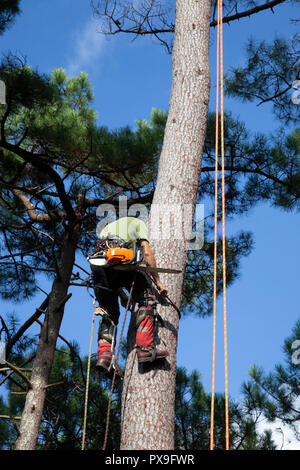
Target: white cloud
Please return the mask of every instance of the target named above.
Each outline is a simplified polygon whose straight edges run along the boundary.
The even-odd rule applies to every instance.
[[[98,32],[96,19],[91,18],[80,31],[77,31],[74,36],[74,40],[72,56],[69,60],[67,67],[67,73],[71,76],[83,71],[87,71],[95,66],[97,66],[99,57],[104,50],[106,42],[104,36]]]

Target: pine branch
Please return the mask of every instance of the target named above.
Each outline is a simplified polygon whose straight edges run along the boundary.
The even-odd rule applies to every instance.
[[[44,301],[42,303],[39,308],[37,308],[35,312],[19,329],[11,339],[6,346],[6,352],[8,356],[12,348],[16,343],[22,336],[27,329],[40,317],[42,313],[45,313],[45,309],[47,308],[49,300],[49,294]]]
[[[176,25],[170,24],[166,27],[153,27],[150,22],[148,17],[149,13],[145,13],[144,21],[132,18],[128,18],[124,15],[120,18],[116,18],[114,9],[110,14],[105,6],[103,13],[100,13],[99,9],[94,8],[96,14],[108,18],[111,23],[110,28],[105,34],[110,35],[114,35],[120,33],[134,34],[136,36],[154,35],[161,42],[165,45],[170,53],[170,46],[157,35],[162,34],[174,33]],[[245,11],[237,12],[233,15],[223,16],[223,22],[224,24],[241,19],[242,18],[249,17],[262,11],[269,9],[273,10],[274,7],[282,3],[286,2],[286,0],[273,0],[260,5],[258,5]],[[135,23],[135,25],[127,28],[123,27],[121,22],[126,19]],[[155,15],[159,18],[161,22],[167,24],[167,23],[162,14]],[[217,27],[218,21],[214,19],[210,23],[210,27]],[[143,23],[147,23],[149,29],[143,29]],[[142,17],[141,12],[138,16]],[[215,14],[213,14],[213,18],[214,18]]]
[[[46,268],[42,268],[35,266],[31,266],[25,263],[13,261],[13,262],[6,261],[8,262],[0,262],[0,265],[10,265],[14,264],[16,267],[19,266],[32,270],[41,271],[46,273],[46,272],[50,273],[54,273],[57,271],[54,269]]]
[[[0,260],[6,259],[12,257],[23,256],[43,249],[47,247],[53,243],[50,242],[43,245],[40,245],[34,248],[26,250],[13,254],[11,254],[0,257]]]
[[[273,0],[271,1],[266,3],[262,5],[257,6],[245,11],[237,13],[233,15],[229,16],[225,16],[222,21],[224,22],[222,23],[228,23],[232,21],[238,20],[245,17],[249,17],[255,14],[268,9],[272,9],[276,6],[282,3],[286,2],[286,0]],[[217,26],[218,22],[215,20],[210,23],[210,26],[213,27]]]
[[[153,198],[154,191],[152,191],[152,192],[146,195],[135,198],[128,199],[127,202],[128,206],[134,204],[139,203],[143,204],[144,203],[151,202]],[[84,200],[84,203],[86,207],[96,207],[104,203],[107,203],[107,199],[92,198],[88,198]],[[117,206],[119,205],[119,201],[108,201],[113,205]]]
[[[81,374],[84,382],[85,380],[84,370],[81,358],[68,340],[59,334],[58,337],[60,339],[65,343],[66,343],[72,353],[78,358],[80,366]],[[42,322],[39,321],[41,320],[36,319],[36,322],[41,326],[42,326]]]
[[[267,102],[275,100],[277,98],[278,98],[283,95],[290,90],[291,90],[292,86],[292,84],[291,83],[288,87],[282,90],[276,94],[270,97],[266,98],[258,97],[261,101],[256,105],[259,106]]]
[[[283,181],[276,177],[259,169],[253,169],[245,167],[236,167],[226,166],[224,167],[225,171],[232,171],[246,173],[252,173],[260,175],[272,180],[273,181],[286,187],[290,187],[290,185],[284,181]],[[215,171],[215,167],[203,167],[201,171],[204,172],[210,172]],[[219,167],[220,172],[221,171],[221,167]]]
[[[19,156],[25,161],[29,163],[44,174],[51,178],[55,185],[63,207],[66,213],[68,219],[73,222],[77,220],[76,214],[72,206],[69,198],[66,193],[64,185],[62,180],[59,175],[51,166],[44,162],[40,155],[35,154],[14,145],[6,141],[2,138],[0,141],[0,147],[1,147],[14,153]]]
[[[10,334],[8,328],[1,315],[0,314],[0,318],[2,325],[2,327],[0,331],[0,333],[1,335],[2,331],[5,331],[7,337],[7,341],[9,341],[10,337]]]
[[[22,202],[28,214],[28,215],[33,222],[43,223],[48,222],[52,221],[51,220],[50,215],[46,214],[37,213],[32,203],[31,202],[23,192],[18,189],[13,189],[12,191],[15,196]]]
[[[27,392],[23,386],[14,380],[11,376],[14,372],[12,369],[11,372],[4,377],[0,383],[0,386],[8,379],[12,381],[15,385],[19,387],[27,393]],[[23,363],[22,362],[21,368],[30,362],[31,362],[35,355],[33,355]],[[2,371],[1,373],[3,374]]]
[[[8,367],[11,369],[19,375],[27,384],[29,388],[32,388],[32,385],[29,379],[17,366],[12,364],[7,361],[4,362],[8,365]]]

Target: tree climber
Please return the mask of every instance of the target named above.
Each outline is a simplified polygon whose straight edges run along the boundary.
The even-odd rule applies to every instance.
[[[161,282],[157,272],[153,272],[153,277],[160,295],[156,296],[148,276],[141,272],[133,271],[121,271],[106,267],[91,265],[94,289],[95,295],[103,312],[98,332],[97,368],[105,372],[110,371],[113,364],[118,373],[121,373],[117,365],[113,363],[116,328],[120,314],[118,300],[120,296],[121,306],[126,306],[128,298],[122,288],[129,291],[134,280],[132,295],[133,305],[136,305],[136,342],[138,363],[151,362],[168,356],[168,351],[157,349],[154,340],[154,324],[156,313],[157,297],[166,297],[168,292]],[[156,262],[154,254],[149,245],[147,225],[141,220],[133,217],[123,217],[109,224],[100,232],[100,240],[96,240],[96,248],[104,244],[108,247],[128,246],[133,241],[144,249],[144,259],[149,267],[156,267]]]

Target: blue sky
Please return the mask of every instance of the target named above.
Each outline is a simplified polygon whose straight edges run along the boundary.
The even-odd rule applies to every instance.
[[[41,72],[48,73],[55,67],[64,67],[71,76],[84,69],[89,75],[95,96],[94,106],[98,113],[99,124],[114,129],[128,124],[134,126],[136,119],[149,117],[152,107],[168,110],[171,82],[171,58],[162,47],[149,38],[132,41],[127,36],[118,36],[108,39],[97,32],[97,23],[92,17],[90,3],[77,0],[23,0],[21,4],[22,14],[18,17],[14,26],[0,38],[0,53],[11,51],[26,56],[27,62]],[[294,213],[287,213],[264,204],[255,207],[247,215],[227,223],[227,233],[231,234],[243,229],[254,232],[255,247],[249,257],[242,261],[241,276],[227,292],[229,375],[229,388],[231,396],[236,397],[240,394],[240,386],[247,377],[250,366],[255,363],[270,371],[282,358],[282,345],[299,316],[299,247],[300,231],[299,216]],[[277,35],[291,36],[295,30],[289,19],[296,16],[296,9],[289,4],[276,7],[274,15],[267,12],[224,26],[224,70],[244,62],[243,47],[250,35],[259,39],[271,40]],[[197,369],[201,372],[206,390],[210,392],[211,382],[212,331],[212,317],[204,320],[192,316],[181,320],[178,345],[178,364],[190,370]],[[61,330],[61,335],[79,342],[83,354],[88,353],[88,347],[93,309],[90,298],[84,288],[73,289],[73,296],[67,307]],[[271,113],[271,105],[257,107],[254,103],[246,104],[225,98],[225,108],[244,121],[252,132],[272,132],[278,125]],[[224,388],[222,301],[218,301],[216,391],[223,392]],[[1,313],[16,311],[21,321],[25,320],[43,300],[42,294],[32,301],[17,305],[1,302]],[[214,110],[215,52],[215,31],[211,33],[211,72],[212,88],[210,109]],[[41,280],[41,286],[47,290],[47,283]],[[39,330],[32,328],[33,333]]]

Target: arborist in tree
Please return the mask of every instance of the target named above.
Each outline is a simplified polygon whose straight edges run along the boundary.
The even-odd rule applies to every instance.
[[[123,287],[129,292],[133,284],[131,305],[135,306],[137,331],[136,336],[137,357],[139,363],[150,362],[167,357],[168,351],[157,349],[154,340],[154,324],[156,317],[156,306],[158,302],[164,303],[164,299],[169,293],[161,282],[157,271],[155,256],[149,244],[147,226],[142,220],[132,217],[122,217],[114,222],[110,223],[101,231],[99,239],[95,243],[94,253],[88,259],[91,264],[94,292],[102,312],[98,333],[97,368],[105,372],[110,371],[113,365],[120,376],[121,372],[117,365],[113,363],[114,355],[114,346],[118,321],[120,313],[118,300],[120,296],[122,306],[126,306],[128,299]],[[135,269],[144,260],[147,264],[151,272],[157,291],[154,287],[149,274]]]

